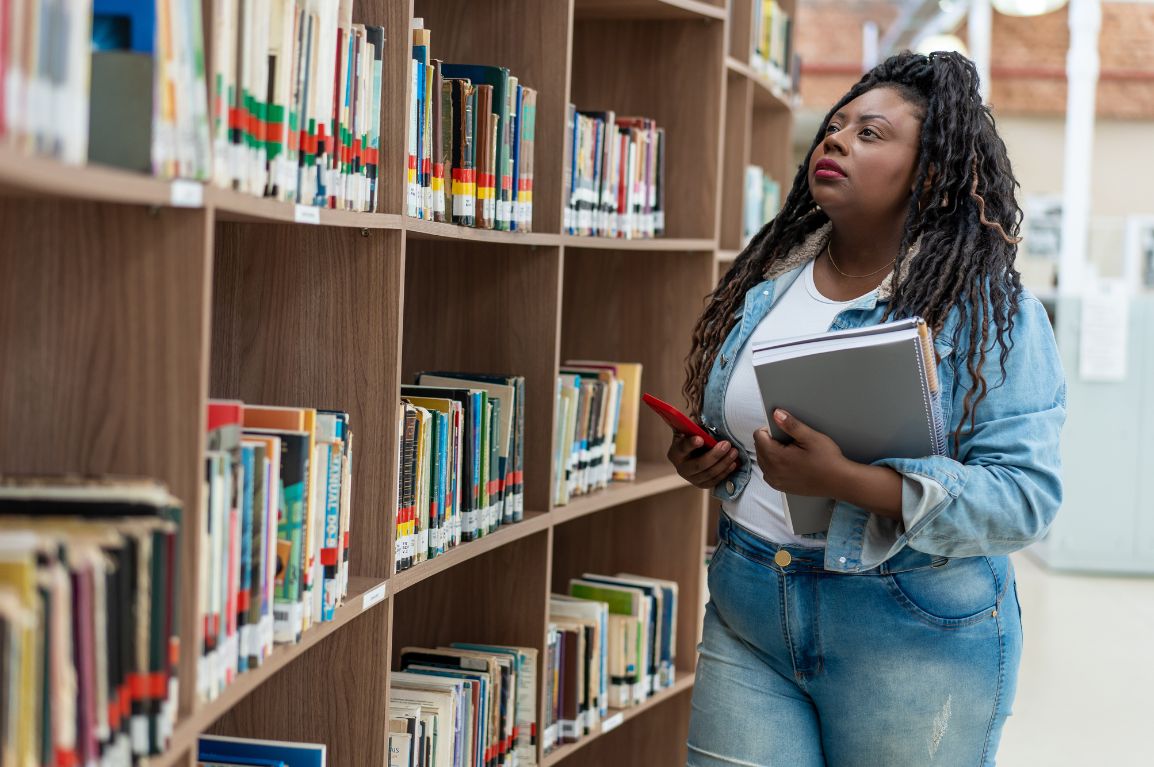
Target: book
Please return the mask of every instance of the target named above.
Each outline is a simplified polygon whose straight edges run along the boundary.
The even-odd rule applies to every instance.
[[[915,317],[869,327],[809,335],[757,345],[752,351],[752,361],[773,438],[788,443],[790,438],[773,419],[773,411],[781,407],[806,425],[832,438],[850,460],[867,463],[883,458],[916,457],[945,454],[946,445],[936,370],[936,360],[930,332],[922,319]],[[788,521],[796,534],[811,533],[827,529],[835,502],[831,499],[783,493]]]
[[[632,362],[614,362],[591,360],[568,360],[565,366],[570,371],[582,368],[593,370],[605,370],[611,372],[620,390],[613,419],[616,424],[610,457],[612,479],[616,481],[627,481],[635,478],[637,462],[637,434],[640,402],[642,397],[641,386],[642,363]]]
[[[532,231],[533,156],[535,145],[537,92],[508,69],[500,66],[452,63],[432,56],[432,33],[421,18],[412,21],[412,45],[408,115],[406,214],[410,217],[504,231]]]
[[[630,239],[655,237],[665,232],[664,180],[665,132],[650,118],[620,116],[612,111],[582,111],[569,104],[563,160],[564,228],[567,234]]]
[[[39,764],[42,752],[59,760],[90,764],[107,757],[125,763],[166,750],[175,724],[178,689],[181,506],[160,482],[140,478],[55,476],[0,478],[0,640],[6,685],[0,688],[0,708],[5,712],[3,752],[17,763]]]
[[[327,760],[327,748],[326,744],[303,743],[230,737],[214,735],[201,735],[197,744],[197,756],[199,765],[259,765],[291,767],[325,767]]]

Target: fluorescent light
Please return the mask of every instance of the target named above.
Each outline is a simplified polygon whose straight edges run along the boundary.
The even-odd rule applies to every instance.
[[[1006,15],[1023,17],[1043,15],[1057,10],[1066,5],[1067,0],[991,0],[993,7],[999,12]]]
[[[957,52],[964,56],[969,57],[969,52],[964,42],[957,35],[947,34],[927,35],[916,43],[915,52],[927,55],[936,51],[946,51]]]

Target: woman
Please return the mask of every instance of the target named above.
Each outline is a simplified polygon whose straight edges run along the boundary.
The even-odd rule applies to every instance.
[[[829,112],[779,215],[756,236],[718,285],[695,329],[685,393],[701,423],[718,435],[719,445],[700,456],[700,438],[675,437],[668,456],[682,476],[720,498],[723,508],[698,666],[689,739],[689,764],[878,767],[990,765],[1014,697],[1022,634],[1013,571],[1007,555],[1041,538],[1060,505],[1059,434],[1065,415],[1065,382],[1044,307],[1022,288],[1014,264],[1020,214],[1008,154],[979,95],[976,69],[953,52],[891,57],[862,78]],[[788,446],[771,439],[750,361],[751,342],[873,324],[918,314],[934,331],[944,413],[951,432],[948,455],[857,464],[844,457],[832,440],[779,409],[772,415],[794,440]],[[828,533],[795,536],[785,520],[780,492],[835,498],[836,506]]]

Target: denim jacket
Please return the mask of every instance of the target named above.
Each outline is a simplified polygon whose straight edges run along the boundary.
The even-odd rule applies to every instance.
[[[933,342],[941,360],[938,367],[944,422],[947,426],[948,455],[876,461],[874,465],[888,466],[902,475],[902,521],[871,514],[846,502],[836,502],[829,531],[811,536],[826,541],[825,569],[832,571],[859,572],[874,568],[906,547],[928,554],[951,557],[1004,555],[1042,538],[1062,501],[1059,437],[1065,418],[1066,384],[1053,333],[1045,311],[1037,299],[1023,289],[1013,321],[1012,342],[1002,380],[999,347],[988,350],[982,373],[990,389],[976,411],[975,425],[963,427],[958,445],[952,436],[963,414],[964,400],[971,380],[961,351],[955,355],[954,338],[962,314],[955,308]],[[764,281],[748,290],[736,324],[721,347],[711,370],[704,395],[702,423],[720,439],[733,440],[724,417],[724,400],[736,357],[760,322],[810,261],[824,249],[831,229],[828,223],[771,268]],[[890,275],[877,290],[855,301],[834,319],[830,331],[879,324],[896,278]],[[753,456],[748,456],[713,492],[718,500],[734,500],[750,481]],[[960,351],[968,348],[968,326],[958,336]]]

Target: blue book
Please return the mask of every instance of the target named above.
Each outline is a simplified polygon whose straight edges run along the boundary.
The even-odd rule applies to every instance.
[[[198,739],[198,760],[227,764],[248,765],[276,765],[282,767],[325,767],[327,746],[323,744],[300,743],[268,740],[258,740],[205,735]]]
[[[250,445],[241,445],[241,460],[243,471],[243,484],[241,501],[240,540],[240,578],[239,591],[252,597],[252,549],[253,503],[255,464],[255,448]],[[241,602],[238,606],[237,622],[240,645],[238,656],[238,672],[245,672],[248,668],[248,646],[245,640],[250,631],[248,624],[249,603]]]

